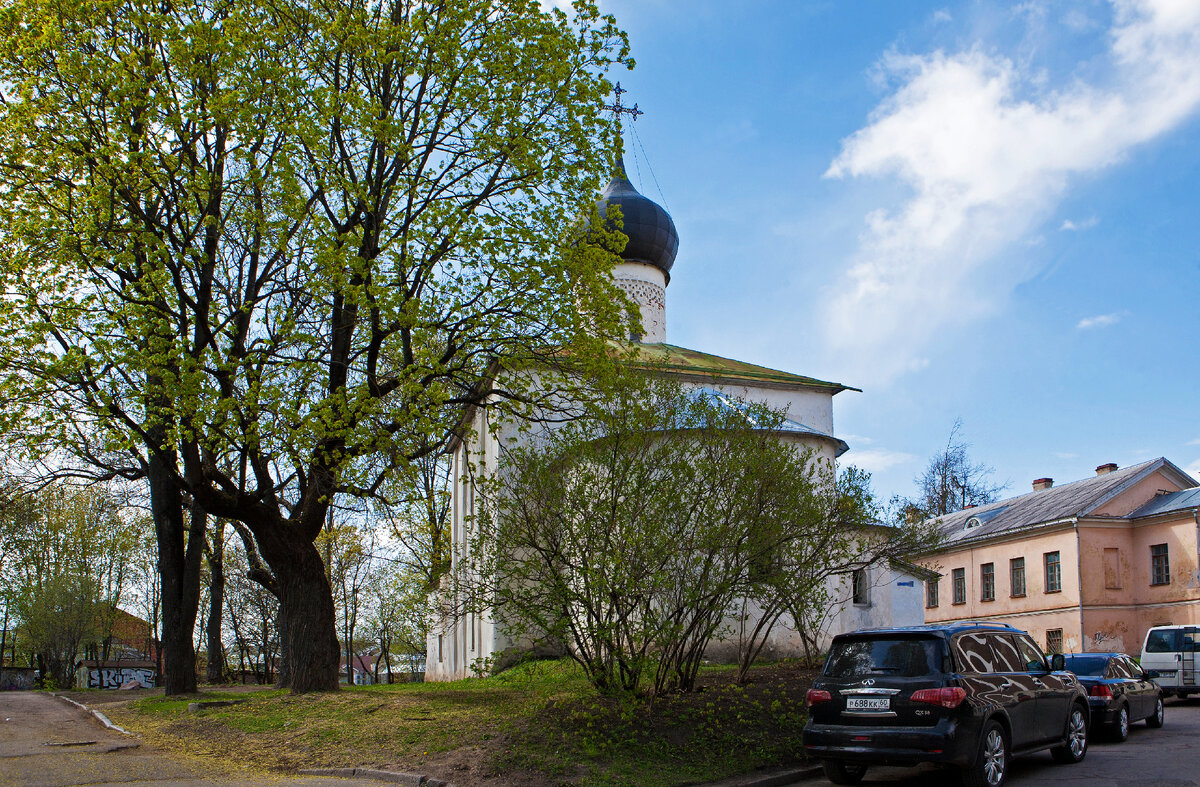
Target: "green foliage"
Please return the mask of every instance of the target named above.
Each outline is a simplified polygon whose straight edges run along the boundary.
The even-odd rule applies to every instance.
[[[529,2],[391,0],[377,3],[239,0],[164,4],[145,0],[10,0],[0,7],[0,224],[0,325],[0,429],[24,456],[39,458],[60,450],[95,475],[138,479],[160,471],[212,515],[247,523],[275,574],[295,573],[282,606],[318,615],[319,636],[289,642],[295,664],[327,663],[332,636],[331,604],[312,545],[337,494],[378,495],[396,469],[448,442],[468,405],[528,402],[531,385],[514,373],[503,392],[490,387],[490,370],[574,366],[597,372],[610,362],[604,338],[624,332],[611,271],[619,236],[598,227],[583,244],[580,229],[614,149],[611,125],[601,117],[609,67],[630,63],[624,34],[588,0],[577,2],[572,16]],[[331,674],[305,685],[326,687]]]
[[[102,490],[55,484],[33,492],[22,492],[13,485],[0,522],[0,581],[8,607],[18,623],[16,634],[21,650],[34,659],[59,686],[72,686],[75,662],[87,646],[97,646],[98,655],[103,655],[102,643],[110,636],[118,605],[129,589],[138,534],[137,522],[125,518],[114,500]]]
[[[602,694],[639,692],[645,681],[653,693],[693,689],[705,648],[715,636],[731,633],[726,627],[740,599],[750,596],[808,541],[844,539],[828,516],[824,486],[832,484],[827,463],[781,434],[782,413],[715,394],[690,392],[667,380],[638,374],[605,391],[586,418],[543,434],[529,446],[505,449],[483,513],[475,522],[471,550],[458,562],[457,598],[493,607],[492,615],[515,637],[562,643]]]

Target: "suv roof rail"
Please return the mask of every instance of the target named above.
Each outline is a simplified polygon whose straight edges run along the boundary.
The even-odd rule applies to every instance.
[[[986,625],[1000,627],[1016,630],[1018,628],[1008,623],[988,620],[964,620],[956,622],[960,625]]]

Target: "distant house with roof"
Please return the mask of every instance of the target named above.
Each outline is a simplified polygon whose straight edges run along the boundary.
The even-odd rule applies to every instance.
[[[1200,488],[1194,478],[1166,459],[1160,458],[1123,468],[1111,463],[1099,466],[1094,477],[1058,486],[1049,478],[1037,479],[1027,494],[949,514],[939,520],[944,546],[918,561],[940,575],[925,584],[925,620],[930,623],[974,619],[999,620],[1029,631],[1051,652],[1138,651],[1150,626],[1200,622]]]

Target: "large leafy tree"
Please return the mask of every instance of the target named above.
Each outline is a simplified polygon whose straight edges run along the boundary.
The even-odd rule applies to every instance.
[[[200,0],[171,4],[131,0],[5,0],[0,6],[0,217],[6,228],[0,275],[0,319],[7,331],[0,358],[3,426],[27,454],[94,476],[147,480],[160,555],[167,691],[194,689],[193,630],[207,514],[242,523],[251,532],[278,594],[286,681],[296,691],[335,689],[338,657],[331,592],[315,542],[337,495],[377,495],[395,467],[438,450],[458,427],[463,407],[530,402],[555,388],[506,374],[504,388],[479,383],[495,365],[541,370],[603,362],[605,336],[620,332],[611,281],[612,243],[578,244],[579,229],[612,147],[601,113],[605,69],[628,58],[623,34],[587,0],[570,17],[536,3],[477,0]]]

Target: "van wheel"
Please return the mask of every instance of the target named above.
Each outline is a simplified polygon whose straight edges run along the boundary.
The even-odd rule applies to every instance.
[[[1056,762],[1067,764],[1077,763],[1083,760],[1087,752],[1088,742],[1087,718],[1083,709],[1080,705],[1076,704],[1072,708],[1066,722],[1063,744],[1051,749],[1051,754]]]
[[[1153,728],[1160,728],[1164,725],[1165,711],[1163,699],[1160,696],[1156,701],[1155,709],[1151,716],[1146,719],[1147,726]]]
[[[964,787],[999,787],[1006,781],[1009,758],[1008,741],[1003,729],[999,723],[992,721],[984,728],[975,762],[964,770],[961,775],[961,781]]]
[[[850,763],[834,760],[822,760],[822,766],[826,777],[833,783],[839,785],[852,785],[860,783],[867,771],[867,766],[862,764]]]
[[[1117,716],[1113,721],[1109,731],[1111,739],[1117,742],[1123,742],[1128,738],[1129,732],[1130,720],[1128,707],[1122,704],[1118,710]]]

